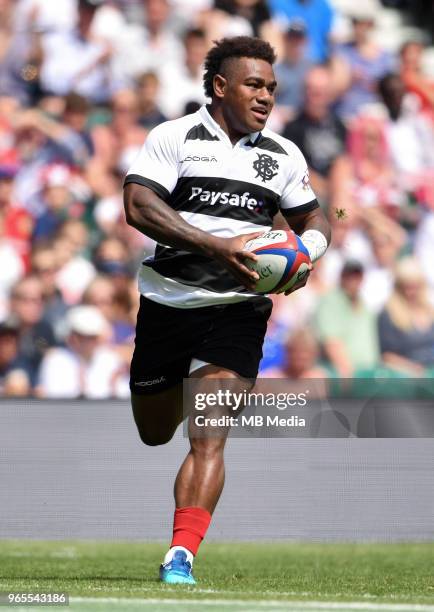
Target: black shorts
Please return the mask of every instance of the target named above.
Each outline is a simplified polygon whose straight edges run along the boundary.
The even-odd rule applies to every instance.
[[[262,346],[272,308],[271,300],[262,296],[237,303],[189,309],[182,309],[160,304],[141,296],[136,329],[135,348],[131,365],[130,388],[134,394],[146,394],[159,392],[176,385],[189,376],[190,363],[193,358],[231,370],[246,378],[256,379],[262,354]]]

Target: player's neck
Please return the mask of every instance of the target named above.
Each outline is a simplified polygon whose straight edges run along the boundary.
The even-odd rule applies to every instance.
[[[232,144],[234,145],[242,138],[247,135],[236,130],[230,125],[225,116],[221,105],[217,104],[213,101],[210,105],[207,105],[207,109],[212,118],[214,119],[227,135]]]

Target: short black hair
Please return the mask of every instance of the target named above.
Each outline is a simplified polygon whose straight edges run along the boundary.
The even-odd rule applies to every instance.
[[[205,61],[205,70],[203,80],[205,94],[208,98],[213,96],[213,82],[214,78],[217,74],[221,74],[222,64],[227,60],[233,58],[240,58],[244,57],[264,60],[271,65],[276,61],[276,55],[273,49],[269,43],[259,38],[244,36],[229,38],[224,38],[218,41],[214,41],[214,45],[207,54]]]
[[[183,37],[183,41],[184,43],[190,39],[195,38],[199,39],[206,40],[206,35],[205,31],[201,28],[189,28],[184,32]]]
[[[70,112],[87,113],[90,111],[91,105],[88,99],[73,91],[72,91],[64,97],[65,105],[64,112]]]
[[[377,83],[377,89],[380,95],[383,99],[387,98],[389,92],[389,88],[391,84],[395,81],[402,83],[402,79],[398,73],[389,72],[379,79]]]

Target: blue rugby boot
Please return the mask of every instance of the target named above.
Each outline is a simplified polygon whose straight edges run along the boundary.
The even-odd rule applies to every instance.
[[[187,559],[186,553],[182,550],[176,550],[173,555],[172,559],[168,562],[161,565],[159,575],[161,581],[168,584],[187,584],[194,585],[196,582],[192,574],[192,568],[191,564]]]

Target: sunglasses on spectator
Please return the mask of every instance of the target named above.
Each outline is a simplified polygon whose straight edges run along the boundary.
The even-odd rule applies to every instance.
[[[58,271],[58,268],[56,267],[34,267],[34,272],[38,274],[43,274],[54,273]]]
[[[15,300],[25,302],[41,303],[43,300],[42,296],[38,296],[27,294],[21,294],[19,293],[12,296]]]

